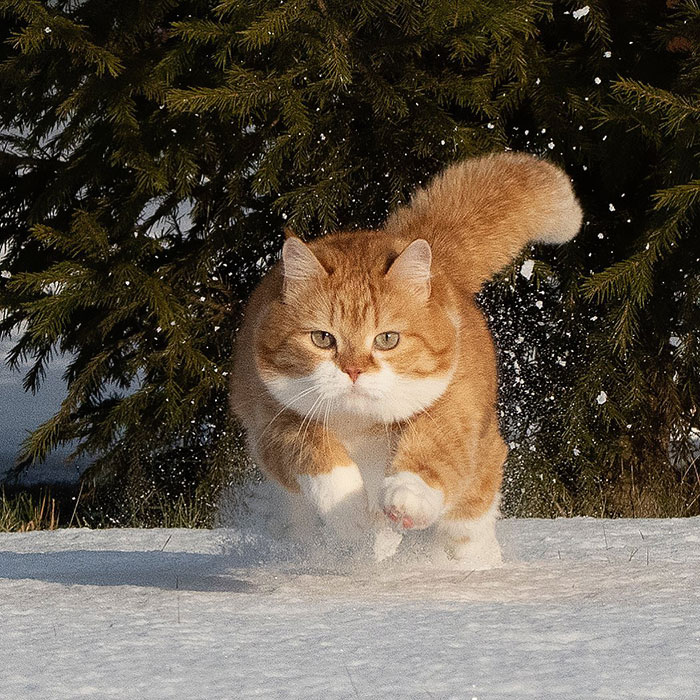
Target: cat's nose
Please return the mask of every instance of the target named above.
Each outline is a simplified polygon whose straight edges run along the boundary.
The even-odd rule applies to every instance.
[[[362,370],[356,367],[348,367],[342,369],[351,379],[354,384],[362,372]]]

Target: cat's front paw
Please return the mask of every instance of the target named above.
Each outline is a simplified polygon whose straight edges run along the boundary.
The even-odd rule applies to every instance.
[[[381,502],[385,515],[399,529],[423,529],[428,527],[436,521],[444,511],[444,495],[441,489],[432,488],[418,475],[412,472],[404,471],[385,478]]]
[[[368,536],[372,527],[372,519],[367,506],[367,499],[364,491],[348,496],[334,506],[321,516],[323,521],[332,531],[335,537],[342,542],[353,544],[365,540]]]
[[[297,478],[302,494],[316,509],[325,525],[327,525],[338,540],[351,543],[365,539],[372,528],[373,522],[368,509],[367,498],[361,474],[355,464],[335,468],[329,472],[313,475],[301,475]]]

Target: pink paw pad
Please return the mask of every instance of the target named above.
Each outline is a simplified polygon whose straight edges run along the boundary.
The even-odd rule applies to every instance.
[[[396,525],[405,529],[412,529],[414,526],[414,522],[412,518],[399,512],[396,508],[391,507],[384,509],[385,515]]]
[[[380,502],[383,506],[385,516],[394,524],[394,528],[399,530],[424,529],[432,525],[440,516],[444,507],[444,494],[441,489],[430,487],[419,475],[404,471],[391,475],[385,479],[383,492],[380,497]]]

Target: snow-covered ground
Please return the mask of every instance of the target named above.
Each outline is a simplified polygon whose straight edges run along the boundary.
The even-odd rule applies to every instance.
[[[431,698],[572,700],[669,698],[680,700],[700,698],[700,520],[571,520],[506,520],[498,523],[507,561],[501,569],[473,572],[431,568],[409,544],[396,559],[378,565],[362,559],[345,560],[320,551],[309,557],[252,530],[78,530],[0,535],[0,697],[10,699],[118,698],[123,699],[238,698]]]

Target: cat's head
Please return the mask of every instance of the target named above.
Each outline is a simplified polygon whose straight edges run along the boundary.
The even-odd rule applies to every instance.
[[[423,239],[393,246],[375,238],[375,233],[333,235],[308,245],[294,237],[285,241],[281,265],[281,284],[255,334],[255,354],[257,369],[269,392],[283,405],[301,415],[320,420],[330,416],[360,417],[384,424],[404,420],[427,408],[444,392],[451,379],[456,357],[456,326],[448,311],[431,296],[431,249]]]

